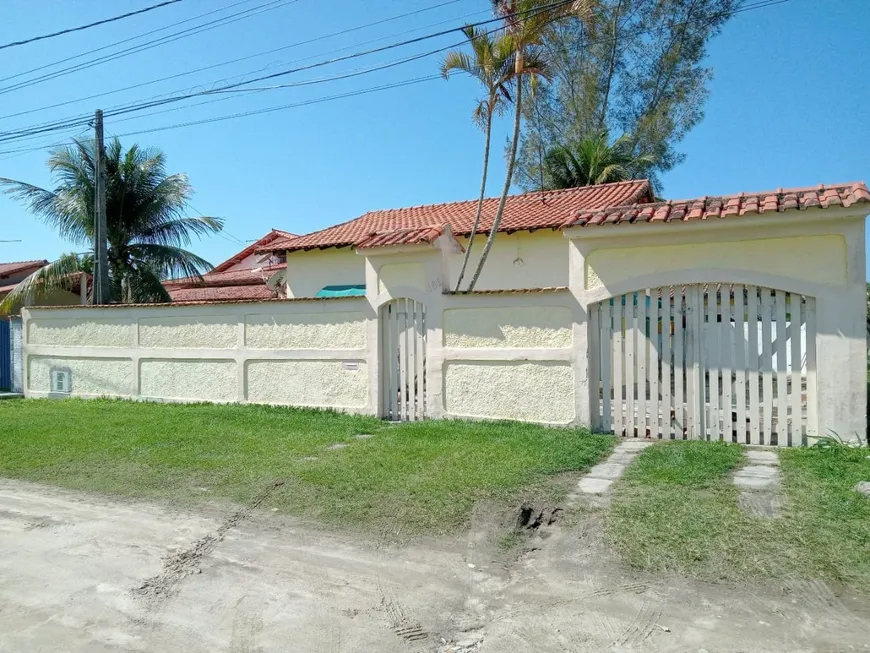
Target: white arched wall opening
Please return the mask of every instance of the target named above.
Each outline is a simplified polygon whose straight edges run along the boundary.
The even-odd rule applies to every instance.
[[[693,270],[688,284],[685,271],[668,272],[586,292],[588,315],[590,421],[593,428],[629,437],[649,437],[655,439],[699,439],[781,446],[799,446],[818,435],[817,330],[816,294],[820,285],[745,272],[741,270]]]

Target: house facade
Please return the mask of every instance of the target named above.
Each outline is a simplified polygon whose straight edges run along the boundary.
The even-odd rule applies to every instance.
[[[474,292],[453,292],[477,202],[465,202],[370,213],[347,223],[302,236],[280,238],[258,249],[262,254],[286,254],[285,299],[203,305],[81,308],[73,310],[27,309],[25,331],[29,396],[50,395],[52,369],[72,370],[72,394],[95,396],[106,394],[170,401],[211,400],[327,407],[402,420],[429,418],[517,419],[558,425],[579,424],[629,437],[720,439],[747,443],[797,447],[831,431],[845,438],[863,438],[866,431],[865,229],[870,193],[860,182],[656,203],[649,182],[640,181],[510,197],[489,261]],[[497,200],[487,200],[480,231],[487,232]],[[329,295],[327,288],[361,288],[361,296]],[[473,269],[485,235],[480,235],[469,266]]]
[[[271,230],[268,234],[254,242],[227,260],[216,266],[200,278],[190,278],[168,281],[163,283],[173,302],[197,302],[266,299],[278,297],[278,290],[274,287],[269,288],[269,279],[286,268],[286,256],[284,252],[262,253],[261,249],[280,239],[291,238],[295,235],[285,231]]]

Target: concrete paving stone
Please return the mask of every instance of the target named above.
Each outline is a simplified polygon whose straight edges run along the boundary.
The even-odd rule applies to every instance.
[[[625,469],[625,464],[613,462],[609,458],[606,462],[596,465],[588,472],[587,477],[601,479],[610,479],[612,480],[621,477]]]
[[[616,447],[615,452],[640,451],[653,444],[653,441],[643,440],[624,440]]]
[[[608,491],[613,482],[612,480],[587,477],[583,477],[578,484],[578,490],[583,493],[588,494],[603,494]]]
[[[775,479],[779,477],[779,471],[774,467],[763,465],[749,465],[735,472],[735,478],[741,477],[746,478],[771,479]]]
[[[870,497],[870,481],[862,481],[857,484],[854,488],[855,491],[860,493],[866,496]]]
[[[746,452],[746,457],[751,465],[779,465],[779,461],[777,453],[773,451],[757,450],[750,450]]]

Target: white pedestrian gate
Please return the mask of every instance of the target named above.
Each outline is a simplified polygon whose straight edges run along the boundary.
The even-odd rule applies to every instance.
[[[426,314],[424,304],[408,298],[399,298],[391,301],[382,307],[380,313],[381,345],[381,414],[383,418],[395,421],[417,421],[425,418],[426,392]]]
[[[654,288],[628,293],[590,306],[590,381],[593,427],[617,435],[658,439],[696,439],[783,446],[799,446],[818,433],[816,405],[815,299],[770,288],[725,283]]]

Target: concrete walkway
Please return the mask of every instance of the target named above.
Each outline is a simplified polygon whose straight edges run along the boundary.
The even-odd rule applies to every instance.
[[[782,504],[779,492],[780,484],[780,475],[778,453],[774,450],[750,450],[746,452],[747,465],[736,471],[733,477],[733,482],[740,490],[740,505],[747,512],[753,516],[768,519],[777,517]]]
[[[619,444],[605,462],[598,464],[580,479],[577,489],[581,495],[585,495],[597,499],[596,503],[605,504],[609,501],[610,492],[613,482],[622,476],[626,468],[646,447],[650,446],[654,442],[645,440],[626,440]]]

